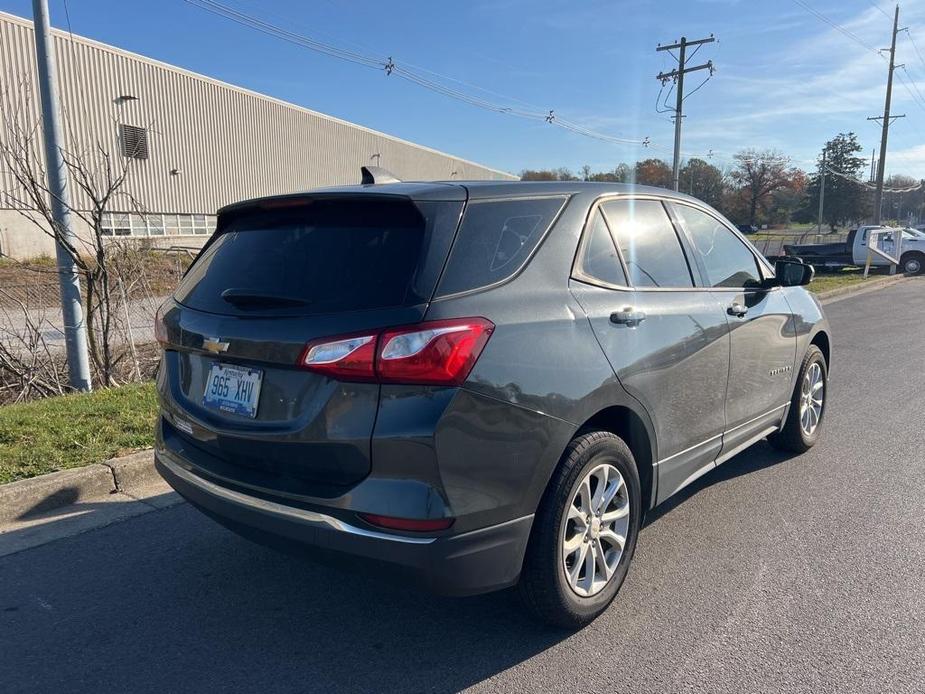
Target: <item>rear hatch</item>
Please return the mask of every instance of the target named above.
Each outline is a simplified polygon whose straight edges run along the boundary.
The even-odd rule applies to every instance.
[[[219,216],[219,229],[185,276],[161,320],[165,357],[159,382],[164,406],[163,434],[167,445],[215,475],[234,482],[287,495],[334,496],[369,474],[370,441],[378,405],[379,385],[329,377],[300,367],[308,343],[332,336],[348,336],[385,327],[417,323],[423,318],[449,251],[463,209],[465,190],[456,186],[446,186],[445,199],[414,200],[403,196],[366,193],[275,198],[235,207]]]

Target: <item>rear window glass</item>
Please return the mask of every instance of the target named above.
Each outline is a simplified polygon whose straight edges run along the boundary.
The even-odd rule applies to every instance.
[[[433,202],[423,206],[424,213],[409,200],[388,201],[320,200],[291,210],[256,212],[231,222],[194,264],[176,291],[176,300],[192,308],[217,313],[250,313],[256,310],[300,315],[360,310],[410,305],[429,300],[437,273],[421,268],[430,248],[439,256],[433,260],[441,268],[462,203],[439,203],[456,210],[437,210]],[[434,239],[432,232],[438,218],[452,227],[441,232],[445,239]],[[421,286],[420,275],[430,276],[430,287]]]
[[[627,279],[610,233],[604,221],[601,211],[597,208],[594,212],[586,232],[587,238],[581,261],[581,270],[586,275],[612,285],[627,286]]]
[[[536,247],[566,201],[566,196],[557,197],[477,201],[468,204],[437,293],[441,297],[491,285],[509,278],[519,271]]]

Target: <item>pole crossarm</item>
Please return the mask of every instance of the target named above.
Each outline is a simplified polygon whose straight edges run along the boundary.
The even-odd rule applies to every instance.
[[[669,45],[663,45],[659,44],[656,49],[658,51],[663,51],[677,49],[683,45],[688,46],[692,46],[715,42],[716,40],[712,34],[710,37],[698,40],[688,41],[682,38],[681,42]]]
[[[891,115],[889,121],[890,125],[898,119],[907,117],[904,113],[899,115]],[[869,121],[875,121],[882,124],[883,116],[874,116],[866,118]]]
[[[667,72],[659,73],[656,78],[664,83],[670,80],[676,79],[682,74],[686,74],[701,70],[708,69],[713,73],[714,67],[712,60],[698,66],[686,68],[682,70],[677,69]]]

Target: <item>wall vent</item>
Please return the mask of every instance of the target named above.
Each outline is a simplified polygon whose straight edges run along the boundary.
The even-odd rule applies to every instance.
[[[130,158],[146,160],[149,155],[148,147],[147,132],[145,128],[131,125],[120,124],[120,136],[123,156]]]

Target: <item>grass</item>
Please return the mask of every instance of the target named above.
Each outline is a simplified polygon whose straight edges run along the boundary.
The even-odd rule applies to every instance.
[[[864,282],[863,271],[859,269],[847,268],[837,272],[817,273],[814,279],[807,288],[812,292],[817,294],[838,288],[860,284]],[[872,271],[869,280],[874,280],[883,276]]]
[[[75,394],[0,407],[0,484],[97,462],[153,445],[153,431],[156,418],[156,396],[153,382],[147,382],[82,394]]]

